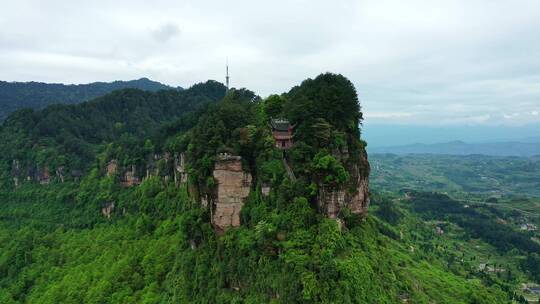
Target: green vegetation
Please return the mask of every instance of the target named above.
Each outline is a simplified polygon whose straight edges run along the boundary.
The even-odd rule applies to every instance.
[[[19,169],[24,177],[33,175],[36,170],[46,167],[53,172],[61,167],[65,172],[78,171],[85,171],[95,164],[96,154],[102,151],[108,143],[114,142],[130,149],[130,153],[141,148],[139,141],[146,137],[152,136],[171,123],[176,122],[179,117],[193,115],[205,105],[223,98],[225,89],[221,83],[210,81],[203,84],[198,84],[186,90],[180,91],[171,90],[154,93],[133,89],[120,90],[94,100],[76,105],[54,105],[40,111],[22,110],[14,113],[7,118],[0,129],[0,136],[4,139],[0,143],[0,167],[4,173],[8,173],[14,160],[19,161]],[[189,120],[189,117],[184,117],[184,121]]]
[[[453,196],[469,196],[473,194],[479,197],[486,198],[492,197],[497,198],[505,197],[512,198],[523,196],[529,196],[540,197],[540,157],[494,157],[478,155],[462,156],[421,154],[402,156],[390,154],[372,154],[369,159],[373,169],[371,182],[381,189],[388,191],[396,191],[407,189],[452,193]]]
[[[108,222],[91,209],[76,212],[66,205],[84,206],[84,197],[92,197],[94,189],[84,189],[73,198],[70,185],[56,185],[23,198],[31,202],[16,201],[18,194],[4,196],[1,200],[13,202],[4,205],[2,213],[17,217],[8,221],[4,215],[1,228],[0,297],[4,303],[100,303],[104,302],[117,303],[137,302],[144,303],[177,302],[220,303],[243,302],[338,302],[365,303],[377,299],[382,302],[397,303],[402,296],[416,303],[441,302],[497,303],[506,301],[508,295],[496,284],[488,288],[478,279],[470,281],[448,270],[444,259],[432,256],[427,250],[418,249],[411,253],[409,248],[417,242],[408,237],[400,239],[398,230],[373,217],[361,222],[354,217],[346,218],[347,229],[340,230],[336,222],[317,215],[305,200],[297,199],[285,208],[273,208],[271,202],[250,200],[244,213],[245,223],[241,228],[229,230],[223,237],[216,236],[209,222],[207,211],[187,200],[186,190],[148,178],[138,189],[123,189],[119,191],[120,205],[128,211],[122,216]],[[51,196],[53,192],[64,193],[62,197]],[[84,229],[85,221],[96,223]],[[423,227],[419,233],[432,234]],[[103,184],[103,178],[92,183]],[[25,221],[24,225],[18,225],[17,220]]]
[[[537,277],[538,244],[511,228],[498,226],[493,214],[504,212],[489,205],[467,208],[450,197],[410,191],[409,198],[395,191],[384,192],[379,189],[372,195],[373,207],[369,217],[361,217],[345,209],[338,220],[328,218],[317,210],[317,187],[346,187],[356,178],[351,172],[369,173],[370,168],[365,159],[365,143],[359,138],[362,116],[354,87],[342,75],[324,74],[307,80],[287,93],[262,99],[246,89],[225,91],[221,84],[210,82],[180,92],[166,91],[151,93],[134,90],[122,90],[84,104],[50,107],[42,111],[23,111],[14,113],[5,121],[0,132],[5,141],[0,144],[0,303],[402,303],[507,303],[523,301],[516,288],[520,281]],[[218,234],[211,225],[212,203],[207,207],[200,203],[200,197],[211,197],[217,188],[212,173],[219,152],[242,156],[243,169],[253,176],[251,192],[241,212],[242,225]],[[287,152],[276,149],[268,125],[270,117],[284,117],[296,124],[295,146]],[[43,185],[25,179],[27,167],[57,172],[61,167],[84,172],[81,176],[66,178],[62,183],[57,173]],[[473,258],[490,260],[484,252],[495,255],[498,263],[510,263],[511,274],[500,276],[479,270]],[[180,154],[185,156],[188,181],[181,185],[172,178]],[[122,173],[133,167],[143,183],[132,187],[122,187]],[[505,236],[503,244],[491,238],[473,223],[476,218]],[[434,233],[434,222],[444,223],[445,235]],[[296,178],[292,180],[286,172],[283,159],[293,168]],[[272,190],[264,196],[260,189],[267,185]],[[108,170],[113,159],[118,170]],[[502,253],[509,249],[516,257]],[[16,187],[13,177],[21,177]],[[468,246],[475,242],[482,247]]]
[[[503,282],[505,289],[513,289],[521,296],[523,295],[530,299],[537,299],[537,296],[520,292],[521,284],[539,282],[540,269],[539,265],[540,239],[540,200],[537,190],[537,186],[540,179],[537,168],[539,164],[537,157],[526,158],[512,157],[425,155],[398,156],[389,154],[375,154],[370,156],[373,171],[371,180],[373,188],[383,191],[386,199],[379,207],[377,214],[390,221],[397,216],[407,210],[411,216],[418,217],[432,225],[433,231],[437,226],[444,230],[444,234],[429,241],[429,246],[443,246],[445,252],[468,266],[470,273],[477,273],[484,266],[482,273],[486,280]]]

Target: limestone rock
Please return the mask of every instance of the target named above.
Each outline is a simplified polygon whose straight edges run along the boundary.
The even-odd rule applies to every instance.
[[[317,200],[319,204],[320,211],[327,215],[330,218],[337,218],[341,209],[345,206],[345,190],[339,189],[333,189],[330,187],[320,186],[319,192]]]
[[[356,180],[357,192],[349,199],[350,203],[349,207],[352,213],[359,214],[366,214],[370,204],[368,179],[359,177],[357,181]]]
[[[263,184],[261,188],[261,191],[262,195],[266,197],[269,196],[271,189],[271,187],[269,185]]]
[[[370,204],[369,193],[369,176],[370,168],[366,152],[362,150],[359,159],[351,160],[348,149],[338,153],[334,153],[334,156],[339,159],[345,164],[350,177],[349,181],[346,185],[338,186],[328,186],[323,184],[319,184],[319,190],[317,199],[319,210],[330,218],[338,218],[340,211],[344,208],[348,208],[353,214],[366,215]]]
[[[213,175],[217,183],[217,188],[215,206],[212,218],[212,222],[215,227],[220,230],[224,230],[229,227],[238,227],[240,224],[240,212],[245,200],[248,196],[250,191],[252,179],[251,174],[247,173],[242,170],[242,164],[241,157],[221,154],[215,164]]]
[[[15,188],[17,188],[21,185],[20,184],[19,178],[21,174],[20,162],[17,160],[13,160],[12,162],[12,166],[11,175],[13,178]]]
[[[51,175],[48,167],[46,167],[41,170],[39,168],[36,174],[37,180],[41,185],[47,185],[49,184],[51,179]]]
[[[108,219],[110,219],[111,215],[115,208],[115,203],[113,202],[109,202],[105,204],[104,205],[101,209],[102,215]]]
[[[141,183],[140,179],[137,175],[136,170],[136,166],[134,165],[132,165],[131,169],[126,171],[123,176],[122,181],[121,179],[121,184],[126,187],[130,187],[134,185],[137,185]]]
[[[114,159],[110,161],[109,162],[107,165],[107,176],[109,176],[109,177],[117,173],[118,163],[116,159]]]
[[[187,182],[188,176],[186,167],[185,162],[186,162],[185,157],[185,153],[179,153],[181,154],[175,156],[175,169],[174,173],[175,181],[176,184],[182,184]]]
[[[55,173],[59,180],[63,183],[65,180],[65,168],[62,166],[61,166],[56,169]]]

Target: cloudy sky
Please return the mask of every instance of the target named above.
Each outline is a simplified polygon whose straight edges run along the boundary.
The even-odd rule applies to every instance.
[[[357,87],[367,122],[419,125],[505,125],[512,126],[540,123],[540,2],[536,0],[484,0],[332,1],[289,0],[285,1],[83,1],[61,0],[35,1],[3,1],[0,13],[0,79],[10,81],[31,81],[81,83],[97,81],[125,80],[146,77],[171,85],[187,87],[194,83],[211,79],[223,81],[225,60],[229,60],[232,86],[249,88],[263,96],[286,91],[304,79],[326,71],[340,73],[348,77]]]

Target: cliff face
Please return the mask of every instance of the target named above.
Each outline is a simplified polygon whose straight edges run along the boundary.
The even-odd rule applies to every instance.
[[[361,151],[360,157],[357,163],[353,165],[349,171],[351,175],[351,181],[355,191],[349,193],[350,197],[348,199],[349,203],[348,207],[352,213],[366,215],[370,204],[369,191],[369,182],[370,166],[368,161],[368,157],[364,148]]]
[[[125,172],[121,177],[121,179],[120,183],[125,187],[130,187],[134,185],[137,185],[141,183],[140,179],[137,174],[136,167],[135,165],[132,165],[130,169]]]
[[[188,176],[185,153],[175,153],[174,156],[167,152],[162,154],[156,154],[148,155],[146,163],[142,165],[121,165],[118,159],[110,159],[102,168],[102,173],[108,177],[118,176],[119,183],[126,187],[134,186],[139,184],[146,178],[153,176],[161,176],[166,182],[170,179],[174,178],[175,184],[179,185],[187,182]],[[54,182],[64,182],[68,179],[78,181],[83,176],[83,172],[79,170],[69,170],[62,166],[52,167],[48,165],[39,166],[34,163],[24,164],[18,159],[11,160],[11,168],[10,173],[13,184],[17,189],[24,181],[38,183],[42,185],[47,185]]]
[[[341,209],[345,206],[345,190],[340,188],[328,187],[320,184],[317,200],[319,207],[320,211],[327,215],[330,218],[337,218]]]
[[[188,179],[188,175],[186,165],[186,158],[184,153],[179,153],[181,154],[175,154],[174,161],[174,178],[175,184],[181,183],[186,183]]]
[[[342,209],[347,207],[353,214],[366,215],[370,204],[369,193],[369,177],[370,167],[365,150],[361,149],[359,157],[354,159],[347,153],[335,153],[334,156],[342,161],[345,165],[350,177],[349,182],[341,186],[327,186],[320,183],[317,200],[320,210],[330,218],[338,218]]]
[[[23,180],[30,181],[35,181],[42,185],[48,185],[56,176],[59,181],[63,182],[65,177],[64,168],[62,166],[51,172],[50,168],[47,166],[39,167],[33,164],[27,166],[24,170],[19,160],[12,160],[11,176],[15,187],[18,188]]]
[[[224,230],[229,227],[238,227],[240,224],[240,212],[245,200],[248,196],[250,191],[252,180],[251,174],[244,172],[242,168],[241,156],[220,155],[214,166],[213,176],[217,183],[217,189],[215,197],[215,208],[213,212],[212,221],[213,225],[219,230]]]

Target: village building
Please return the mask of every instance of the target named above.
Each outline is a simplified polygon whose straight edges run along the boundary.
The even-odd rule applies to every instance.
[[[293,145],[293,132],[294,126],[286,119],[271,119],[272,134],[275,141],[275,146],[280,149],[285,150],[290,149]]]

